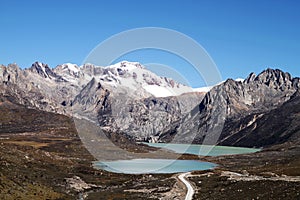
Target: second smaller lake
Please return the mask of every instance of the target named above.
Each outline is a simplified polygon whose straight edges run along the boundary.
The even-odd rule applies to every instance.
[[[205,156],[213,156],[230,155],[239,154],[252,153],[260,151],[262,149],[249,148],[239,147],[219,146],[204,145],[190,144],[185,144],[165,143],[142,143],[149,146],[171,150],[177,153],[183,154],[183,153],[196,155]]]

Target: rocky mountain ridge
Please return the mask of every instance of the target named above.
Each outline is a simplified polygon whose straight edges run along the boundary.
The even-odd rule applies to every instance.
[[[36,62],[28,69],[21,70],[16,64],[0,67],[0,94],[5,97],[13,97],[17,103],[38,109],[87,119],[96,123],[104,130],[112,133],[126,135],[130,138],[137,141],[165,142],[167,141],[206,144],[217,144],[254,147],[276,144],[289,140],[294,135],[281,133],[285,139],[268,134],[263,135],[258,133],[257,126],[263,124],[261,120],[269,119],[268,115],[278,109],[288,110],[284,105],[289,105],[292,98],[298,95],[300,86],[300,78],[294,78],[289,74],[277,69],[267,69],[257,75],[251,73],[246,79],[237,81],[229,79],[211,88],[207,93],[195,92],[190,88],[180,84],[171,79],[160,77],[149,71],[139,63],[122,62],[111,66],[103,67],[87,64],[79,67],[70,63],[59,65],[52,70],[47,64]],[[267,140],[273,142],[262,142],[258,140]],[[278,139],[270,140],[273,136]],[[257,135],[258,139],[254,139]]]
[[[185,118],[180,122],[180,126],[175,130],[177,136],[174,142],[179,142],[214,144],[218,144],[257,147],[274,144],[279,142],[275,140],[273,142],[263,144],[258,140],[264,140],[264,135],[257,136],[257,141],[253,142],[253,137],[258,133],[248,128],[258,123],[257,121],[264,118],[264,116],[272,110],[277,109],[292,98],[299,91],[300,85],[299,78],[292,78],[290,74],[277,69],[266,69],[258,75],[251,74],[242,82],[230,79],[219,85],[211,89],[205,96],[201,103]],[[247,134],[240,135],[240,132],[247,129]],[[247,144],[247,142],[239,143],[240,140],[247,141],[252,141]],[[234,135],[239,135],[234,140],[233,137]]]

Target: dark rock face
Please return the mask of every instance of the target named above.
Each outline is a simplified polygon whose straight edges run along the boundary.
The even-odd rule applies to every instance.
[[[278,108],[294,96],[299,87],[299,78],[291,78],[290,74],[277,70],[267,69],[257,76],[250,74],[248,78],[243,82],[237,82],[230,79],[220,85],[216,86],[207,93],[203,100],[181,123],[176,132],[176,142],[189,142],[211,144],[217,144],[243,146],[263,146],[280,143],[287,140],[288,136],[284,139],[276,137],[272,131],[265,139],[269,138],[267,142],[262,142],[263,135],[259,135],[255,141],[253,137],[256,135],[250,127],[254,126],[257,120],[262,120],[264,115],[274,109]],[[273,136],[273,140],[269,139]],[[254,130],[259,131],[259,129]]]
[[[72,102],[72,106],[73,112],[80,116],[83,116],[97,123],[98,113],[103,119],[107,117],[106,116],[106,115],[112,113],[110,112],[111,108],[110,107],[111,105],[109,96],[110,94],[109,90],[102,87],[101,83],[97,82],[95,78],[93,78],[80,92],[75,98]],[[102,121],[100,121],[100,125],[105,123]]]

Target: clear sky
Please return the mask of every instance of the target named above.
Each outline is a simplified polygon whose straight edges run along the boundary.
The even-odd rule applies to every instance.
[[[28,0],[24,1],[14,0],[0,0],[0,23],[1,27],[0,48],[0,63],[5,65],[15,62],[23,68],[28,67],[35,61],[47,62],[52,68],[59,64],[68,62],[81,64],[90,51],[101,42],[111,36],[125,30],[143,27],[162,27],[176,30],[193,38],[205,48],[217,65],[222,75],[223,79],[245,77],[251,72],[258,73],[267,67],[278,68],[289,72],[294,76],[300,76],[300,1],[296,0],[191,0],[76,0]],[[126,55],[124,59],[146,63],[160,63],[175,67],[178,72],[185,72],[184,62],[173,58],[165,53],[159,54],[150,50],[140,53]],[[201,81],[193,78],[190,85],[197,87],[202,85]]]

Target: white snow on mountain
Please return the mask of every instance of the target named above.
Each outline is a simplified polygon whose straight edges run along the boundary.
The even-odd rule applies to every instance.
[[[193,91],[196,92],[205,92],[206,93],[210,91],[214,86],[219,85],[225,82],[226,81],[223,81],[213,86],[209,86],[197,88],[193,88]],[[237,78],[237,79],[234,80],[238,82],[242,82],[245,80],[241,78]]]
[[[156,85],[147,85],[143,87],[146,91],[150,93],[154,96],[157,97],[162,97],[175,96],[178,95],[171,90],[166,89],[168,88],[158,86]]]
[[[205,92],[206,93],[210,91],[213,86],[207,86],[207,87],[193,88],[193,91],[196,92]]]
[[[63,70],[67,70],[71,71],[75,73],[77,73],[81,70],[79,68],[76,64],[68,63],[64,63],[66,64],[62,64]]]
[[[236,80],[235,78],[235,81],[242,82],[246,79],[241,78],[237,78]]]
[[[103,68],[107,69],[111,69],[124,70],[129,71],[133,70],[137,68],[144,68],[140,63],[136,62],[122,61],[123,62],[119,62],[115,64],[103,67]]]
[[[53,71],[57,74],[63,77],[64,80],[70,82],[74,84],[79,83],[79,77],[82,73],[81,72],[81,68],[79,67],[75,64],[69,63],[64,63],[66,64],[59,65],[55,68],[54,69]]]
[[[63,77],[67,81],[72,82],[74,85],[76,82],[81,84],[89,82],[93,77],[103,85],[107,85],[114,88],[119,88],[126,87],[131,91],[137,93],[142,89],[148,93],[148,96],[151,95],[158,97],[174,96],[183,94],[184,93],[193,92],[192,88],[179,83],[169,78],[159,76],[152,72],[148,70],[144,66],[137,62],[122,61],[118,63],[108,66],[103,67],[91,65],[86,65],[78,67],[77,65],[69,63],[59,65],[53,70],[58,74]],[[140,93],[144,95],[143,91]]]
[[[175,82],[174,80],[163,77],[158,76],[152,72],[146,69],[145,67],[138,63],[134,63],[123,61],[112,66],[106,67],[109,69],[113,69],[118,72],[116,76],[115,72],[113,78],[122,86],[127,87],[133,90],[137,90],[140,88],[144,89],[149,93],[156,97],[174,96],[189,92],[192,92],[191,88]]]
[[[43,63],[38,62],[38,65],[42,70],[45,75],[47,75],[45,68],[45,65],[44,67]]]

